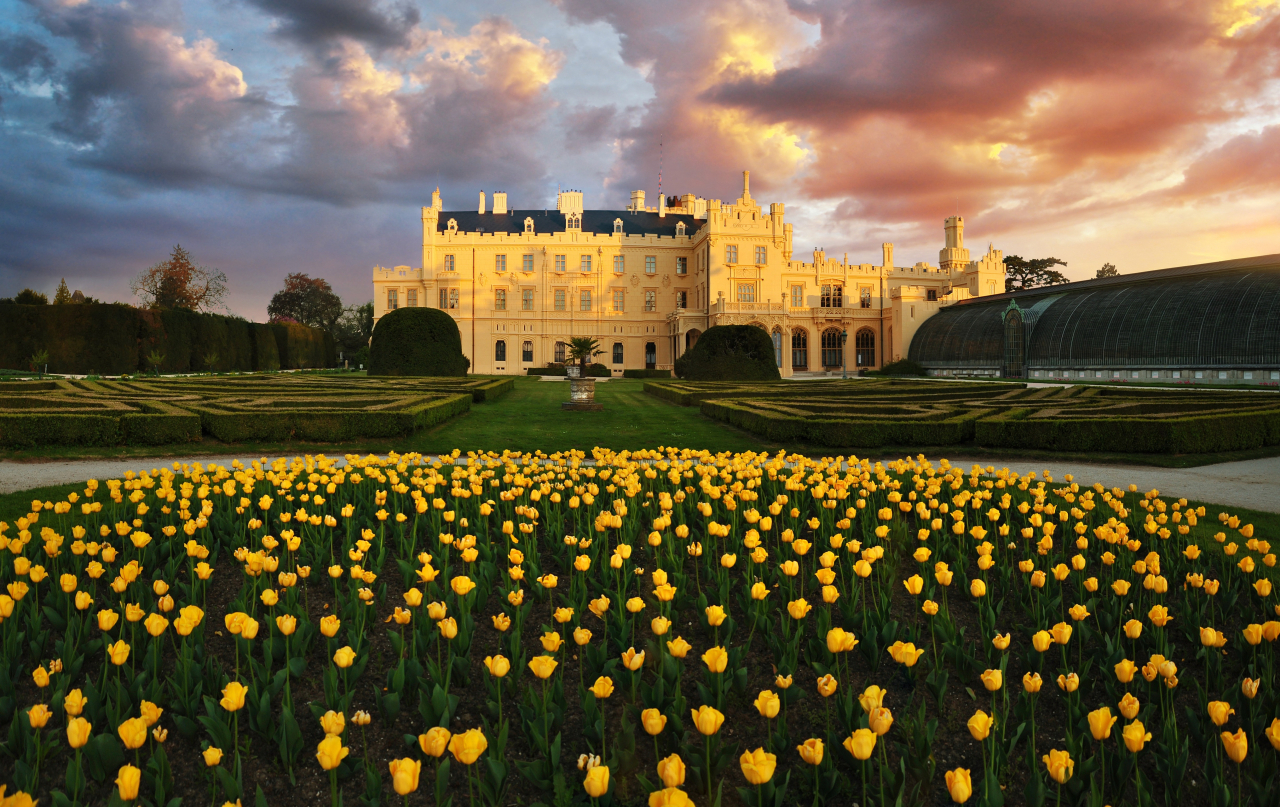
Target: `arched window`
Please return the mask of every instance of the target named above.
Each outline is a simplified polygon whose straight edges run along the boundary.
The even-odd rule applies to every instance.
[[[855,367],[871,367],[875,365],[875,333],[867,327],[858,331],[855,336]]]
[[[612,349],[612,359],[614,364],[624,364],[624,345],[620,342],[614,342]]]
[[[808,365],[808,360],[807,331],[798,328],[792,331],[791,343],[792,353],[792,369],[807,369]]]
[[[645,345],[645,359],[646,369],[656,369],[657,356],[656,349],[656,344],[652,342],[647,342]]]
[[[1026,378],[1025,365],[1025,355],[1024,322],[1022,310],[1013,303],[1004,315],[1004,358],[1001,375],[1007,378]]]
[[[568,217],[567,224],[567,228],[571,230],[576,230],[580,228],[580,220],[577,214],[572,214]]]
[[[774,348],[776,365],[780,368],[782,367],[782,334],[780,329],[775,329],[772,334],[772,339]]]
[[[450,219],[447,223],[447,228],[450,233],[457,233],[457,223],[455,219]]]
[[[533,362],[533,345],[531,341],[524,341],[522,347],[522,361],[528,363]]]
[[[555,344],[554,351],[554,362],[559,363],[564,363],[566,360],[566,343],[557,341]]]
[[[524,221],[524,233],[534,233],[534,221],[532,217],[527,217]]]
[[[823,368],[842,367],[842,331],[835,329],[829,329],[821,335],[821,359]]]
[[[623,222],[620,218],[614,220],[613,227],[613,234],[623,234]]]
[[[686,226],[684,222],[678,222],[676,226],[676,236],[684,236],[686,233]]]
[[[693,329],[685,333],[685,350],[691,349],[696,343],[702,332],[697,329]]]
[[[495,344],[495,362],[506,362],[506,344],[505,340],[498,340]]]

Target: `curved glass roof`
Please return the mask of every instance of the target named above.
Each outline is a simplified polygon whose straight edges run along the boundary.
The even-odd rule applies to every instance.
[[[1259,258],[1159,271],[1099,281],[1089,281],[970,300],[946,308],[922,323],[909,348],[909,359],[933,367],[1000,367],[1003,334],[1000,317],[1012,302],[1028,313],[1026,362],[1031,367],[1149,367],[1280,366],[1280,254]]]

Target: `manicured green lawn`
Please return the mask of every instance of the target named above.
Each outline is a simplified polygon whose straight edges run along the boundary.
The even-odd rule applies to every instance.
[[[521,378],[511,393],[492,403],[474,406],[469,413],[401,442],[401,449],[433,453],[453,450],[541,450],[547,453],[569,449],[589,450],[596,446],[618,449],[632,449],[672,445],[686,448],[719,451],[775,450],[779,447],[746,433],[702,417],[694,407],[679,407],[643,393],[643,380],[612,380],[596,385],[596,398],[606,409],[602,412],[575,412],[560,410],[560,403],[569,399],[569,383]]]

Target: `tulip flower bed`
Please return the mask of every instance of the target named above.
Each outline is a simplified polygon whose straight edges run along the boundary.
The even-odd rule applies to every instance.
[[[668,450],[583,454],[350,457],[343,467],[323,457],[167,470],[90,483],[61,502],[32,502],[29,515],[0,527],[0,775],[8,804],[215,804],[662,805],[1193,804],[1277,803],[1280,694],[1272,684],[1279,627],[1272,546],[1234,515],[1135,490],[909,459],[891,463]]]
[[[685,405],[698,404],[703,415],[783,443],[801,440],[814,445],[836,447],[914,446],[925,447],[963,445],[1076,452],[1123,450],[1130,453],[1211,453],[1280,445],[1280,396],[1248,392],[1152,390],[1094,386],[1036,388],[1000,383],[958,383],[909,381],[831,382],[741,384],[706,382],[649,382],[645,392]]]
[[[491,400],[512,388],[511,379],[367,379],[362,377],[306,375],[259,375],[219,378],[124,381],[55,381],[15,383],[0,390],[0,446],[73,445],[157,445],[197,441],[204,435],[223,441],[311,439],[326,441],[407,435],[467,411],[472,402]]]

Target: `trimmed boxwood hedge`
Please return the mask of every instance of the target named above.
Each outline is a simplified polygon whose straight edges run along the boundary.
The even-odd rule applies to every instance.
[[[52,373],[117,375],[152,371],[149,357],[153,352],[164,356],[161,372],[222,371],[271,371],[286,366],[293,368],[327,367],[336,364],[336,349],[331,335],[321,330],[300,325],[263,325],[232,317],[181,310],[144,310],[121,304],[95,304],[37,305],[0,304],[0,368],[27,370],[31,356],[43,350],[49,353],[48,368]],[[289,363],[282,362],[280,344]]]
[[[628,369],[623,371],[623,378],[671,378],[673,373],[669,370],[649,369]]]
[[[780,379],[772,339],[763,329],[749,325],[717,325],[706,330],[691,349],[684,352],[675,363],[675,373],[679,378],[707,381],[759,381]]]
[[[402,308],[389,312],[377,321],[372,335],[368,376],[465,376],[470,362],[462,353],[460,332],[454,319],[443,310],[427,308]]]
[[[322,441],[338,441],[359,438],[404,436],[436,424],[470,409],[472,396],[467,393],[432,398],[402,410],[352,411],[265,410],[248,415],[243,412],[227,412],[205,407],[191,407],[200,417],[201,424],[205,432],[224,442],[236,442],[248,440],[281,441],[296,439]]]
[[[527,368],[527,375],[532,376],[563,377],[567,377],[567,366],[563,364],[553,364],[540,368]],[[587,377],[592,378],[607,378],[612,377],[612,373],[607,366],[599,363],[588,364]]]
[[[973,439],[975,421],[982,413],[978,411],[966,411],[944,420],[809,419],[783,416],[736,402],[702,401],[699,411],[705,416],[722,421],[778,442],[799,440],[821,446],[869,448],[884,446],[917,445],[938,446],[969,442]]]

